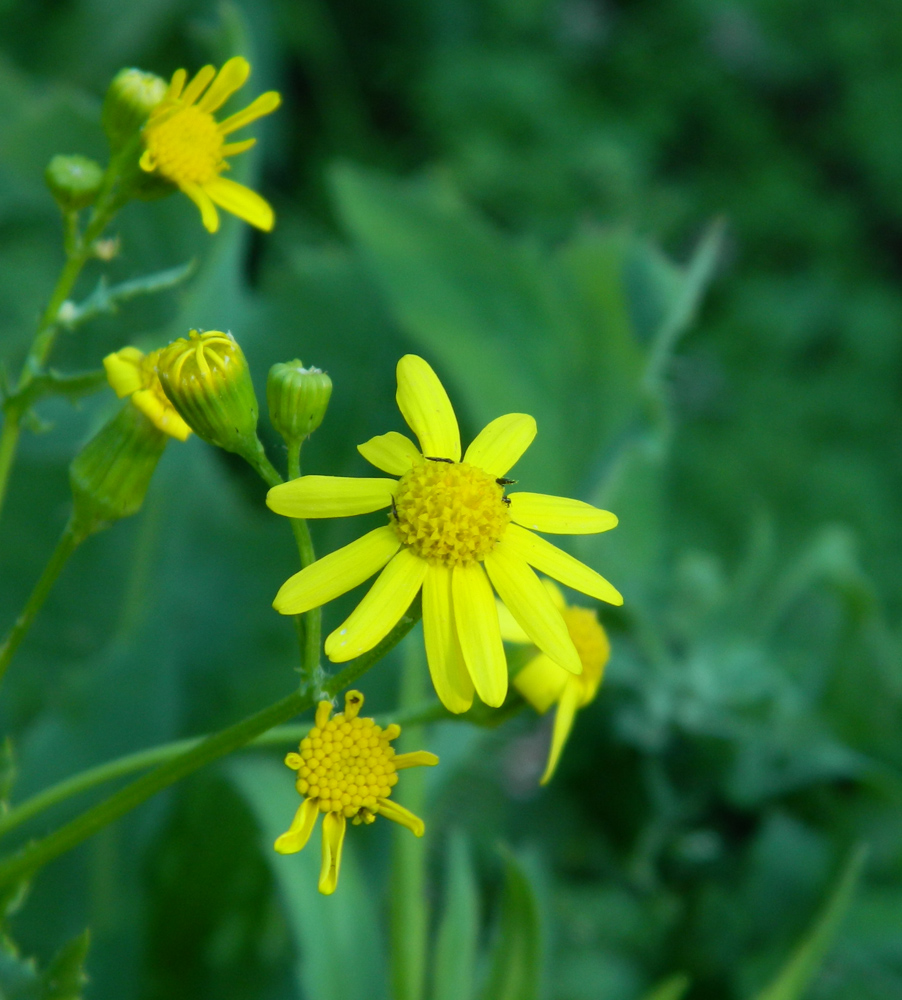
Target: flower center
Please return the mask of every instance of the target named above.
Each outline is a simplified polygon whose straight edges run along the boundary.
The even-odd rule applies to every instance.
[[[320,812],[342,812],[350,819],[363,809],[375,812],[380,798],[387,798],[398,779],[392,759],[396,753],[388,742],[398,733],[383,729],[370,718],[347,718],[340,712],[321,727],[314,726],[300,744],[300,753],[290,766],[298,765],[297,790],[309,798],[318,800]]]
[[[481,561],[501,538],[510,520],[502,485],[486,472],[470,464],[428,459],[414,465],[399,481],[392,511],[392,519],[401,541],[425,560],[453,566]]]
[[[145,141],[158,171],[164,176],[175,183],[193,183],[202,185],[213,179],[219,172],[223,164],[222,149],[225,140],[212,115],[193,106],[187,106],[178,110],[159,124],[151,124],[145,131]]]
[[[591,701],[599,687],[610,650],[609,642],[593,610],[577,606],[568,606],[561,610],[569,632],[583,666],[582,674],[571,679],[580,684],[582,691],[582,705]]]

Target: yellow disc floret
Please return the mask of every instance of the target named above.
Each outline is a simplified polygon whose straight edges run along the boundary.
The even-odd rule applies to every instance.
[[[403,544],[427,561],[451,566],[471,564],[483,560],[503,535],[511,519],[501,483],[483,470],[467,463],[428,459],[414,464],[400,479],[394,499],[392,521]]]
[[[220,173],[224,165],[222,152],[225,139],[212,114],[201,110],[196,105],[189,105],[175,111],[172,115],[146,132],[146,146],[158,172],[167,179],[176,184],[206,184]]]
[[[604,668],[610,656],[610,643],[593,609],[577,606],[566,606],[561,610],[570,635],[579,655],[583,668],[582,675],[570,675],[571,681],[579,685],[582,697],[580,707],[590,702],[594,697],[601,682]]]

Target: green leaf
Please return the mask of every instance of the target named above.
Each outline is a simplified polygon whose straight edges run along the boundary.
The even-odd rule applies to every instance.
[[[853,852],[838,879],[829,899],[809,931],[799,943],[787,962],[772,982],[757,996],[756,1000],[801,1000],[821,966],[848,908],[858,883],[867,854],[867,848],[861,844]]]
[[[21,957],[17,948],[9,938],[0,939],[0,996],[5,1000],[81,1000],[84,986],[87,980],[84,971],[84,964],[90,942],[89,930],[84,932],[63,946],[53,959],[45,971],[40,972],[33,959]]]
[[[433,972],[432,1000],[470,1000],[473,996],[479,924],[479,904],[477,884],[467,841],[461,833],[455,832],[449,837],[447,850],[445,903],[437,934]]]
[[[524,870],[512,853],[504,850],[505,882],[498,928],[491,952],[488,979],[482,995],[483,1000],[537,1000],[539,995],[542,953],[542,939],[537,898],[533,887]]]
[[[690,983],[689,977],[682,973],[678,973],[669,977],[655,987],[645,996],[643,1000],[681,1000],[689,989]]]
[[[365,997],[374,1000],[387,997],[386,976],[380,953],[383,944],[378,933],[379,923],[373,904],[373,890],[366,884],[355,857],[355,837],[371,832],[371,828],[349,826],[344,846],[339,887],[331,897],[322,896],[317,889],[320,864],[320,829],[318,824],[307,847],[296,855],[277,855],[272,846],[277,836],[286,830],[300,802],[289,771],[273,759],[233,760],[227,771],[254,811],[261,829],[261,848],[276,878],[285,913],[298,954],[296,973],[303,995],[318,1000],[347,1000],[352,997]]]

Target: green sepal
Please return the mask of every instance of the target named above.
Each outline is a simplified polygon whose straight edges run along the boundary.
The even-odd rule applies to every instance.
[[[329,375],[316,368],[304,368],[300,360],[296,359],[286,363],[276,363],[270,370],[267,381],[267,399],[271,424],[289,444],[301,441],[318,428],[324,418],[332,392],[332,382]]]

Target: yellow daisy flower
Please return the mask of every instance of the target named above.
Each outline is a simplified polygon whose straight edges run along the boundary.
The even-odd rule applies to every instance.
[[[275,851],[284,854],[297,853],[308,843],[319,812],[324,814],[322,837],[322,867],[318,886],[321,893],[332,894],[337,886],[344,837],[348,818],[355,825],[373,823],[377,814],[409,828],[418,838],[426,831],[422,820],[389,798],[398,779],[397,772],[409,767],[437,765],[439,759],[429,752],[421,751],[397,755],[390,744],[402,731],[395,723],[382,730],[372,719],[358,717],[365,698],[359,691],[347,691],[344,712],[331,718],[331,702],[321,700],[317,709],[314,726],[299,745],[299,753],[288,753],[284,763],[297,773],[296,788],[304,798],[288,830],[274,841]]]
[[[253,138],[233,143],[225,142],[226,136],[276,109],[282,100],[275,91],[263,93],[246,108],[218,123],[213,114],[246,82],[250,72],[250,64],[243,57],[234,57],[226,62],[217,74],[213,66],[204,66],[186,86],[187,70],[179,69],[174,73],[164,98],[151,112],[142,134],[145,147],[140,163],[142,170],[159,175],[174,184],[198,205],[204,225],[209,232],[216,232],[219,226],[217,205],[262,230],[270,231],[274,224],[274,214],[269,204],[253,190],[220,175],[230,166],[226,158],[250,149],[257,142]]]
[[[535,420],[526,414],[506,414],[486,425],[462,457],[458,424],[446,392],[430,366],[421,358],[408,354],[399,361],[397,400],[402,415],[419,440],[422,452],[404,435],[392,432],[372,438],[357,449],[371,464],[401,479],[305,476],[271,489],[266,502],[276,513],[299,518],[350,516],[390,507],[389,522],[294,574],[279,590],[273,605],[282,614],[298,614],[330,601],[382,570],[376,582],[348,619],[326,639],[325,652],[334,663],[350,660],[373,648],[396,625],[422,586],[424,635],[430,672],[438,696],[450,711],[460,713],[471,707],[474,690],[488,706],[501,706],[507,694],[508,676],[492,585],[529,637],[548,656],[575,675],[583,668],[562,616],[531,567],[555,577],[568,586],[610,603],[622,604],[622,596],[603,577],[532,531],[581,534],[602,532],[617,525],[617,516],[576,500],[525,492],[505,493],[507,473],[532,442],[536,432]]]
[[[109,383],[119,398],[130,396],[133,403],[158,429],[184,442],[191,433],[191,429],[171,404],[164,392],[156,370],[162,349],[145,354],[136,347],[130,346],[106,356],[103,361]]]
[[[514,686],[539,714],[544,714],[553,704],[557,704],[551,745],[545,771],[539,783],[544,785],[550,781],[574,723],[576,711],[590,703],[596,695],[603,678],[604,670],[610,656],[610,645],[607,635],[594,610],[584,607],[567,605],[559,588],[550,580],[544,578],[543,583],[551,599],[562,615],[583,667],[580,676],[567,672],[545,653],[539,652],[513,678]],[[497,602],[502,638],[511,643],[525,644],[533,642],[504,605]]]

